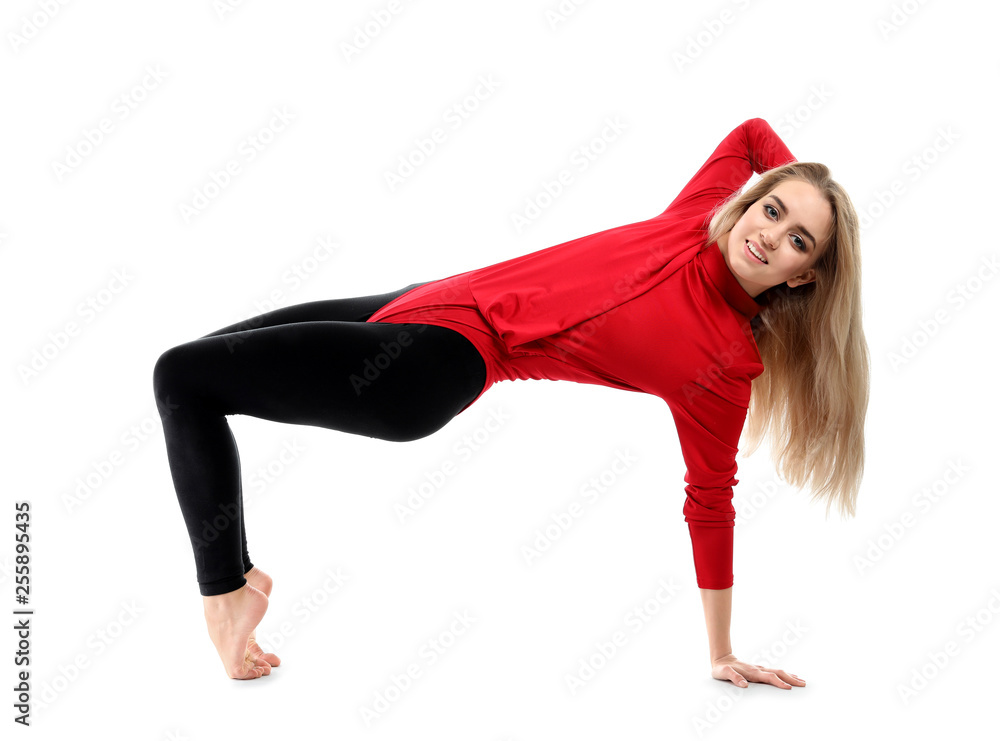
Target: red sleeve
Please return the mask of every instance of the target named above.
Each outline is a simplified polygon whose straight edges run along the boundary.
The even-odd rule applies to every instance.
[[[684,479],[687,485],[683,514],[689,527],[698,586],[703,589],[725,589],[733,586],[733,530],[735,523],[735,510],[732,504],[733,486],[738,484],[736,458],[738,444],[747,414],[751,384],[750,378],[735,378],[720,374],[707,385],[691,381],[666,400],[675,422],[687,471]]]
[[[796,160],[783,142],[764,119],[752,118],[739,125],[726,137],[663,213],[670,211],[698,213],[708,215],[719,203],[728,199],[748,181],[753,173],[761,174],[770,169]]]

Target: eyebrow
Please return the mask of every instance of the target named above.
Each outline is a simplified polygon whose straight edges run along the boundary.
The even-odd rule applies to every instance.
[[[815,250],[816,240],[812,235],[805,227],[800,224],[796,224],[794,228],[796,228],[803,232],[813,243],[813,247]],[[778,196],[769,193],[769,197],[773,198],[778,204],[787,216],[788,209]]]

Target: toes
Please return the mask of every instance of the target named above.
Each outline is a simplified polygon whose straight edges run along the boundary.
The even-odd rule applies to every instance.
[[[230,672],[229,675],[231,679],[239,680],[254,679],[260,677],[261,673],[255,665],[248,668],[244,667]]]
[[[265,653],[261,647],[256,642],[252,637],[248,643],[248,649],[249,655],[256,659],[266,661],[271,667],[280,665],[281,660],[273,653]]]
[[[258,657],[254,657],[248,649],[241,665],[233,670],[228,672],[230,678],[242,680],[249,679],[253,679],[270,674],[270,666],[268,662]]]
[[[253,663],[248,666],[246,665],[235,671],[230,673],[230,678],[240,680],[255,679],[270,673],[270,667],[264,662],[260,664]]]

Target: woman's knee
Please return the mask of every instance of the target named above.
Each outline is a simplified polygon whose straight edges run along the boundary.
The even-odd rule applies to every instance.
[[[153,390],[161,418],[169,411],[171,403],[177,403],[189,379],[192,368],[192,359],[190,349],[187,345],[182,344],[170,348],[161,354],[154,365],[153,374]]]

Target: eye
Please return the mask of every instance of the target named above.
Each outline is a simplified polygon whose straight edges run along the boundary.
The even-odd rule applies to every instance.
[[[793,243],[796,247],[802,251],[806,251],[806,246],[802,238],[797,235],[792,235]],[[774,214],[773,218],[777,219],[778,213],[777,209],[769,204],[765,204],[764,207],[766,213],[770,216],[772,211]]]

